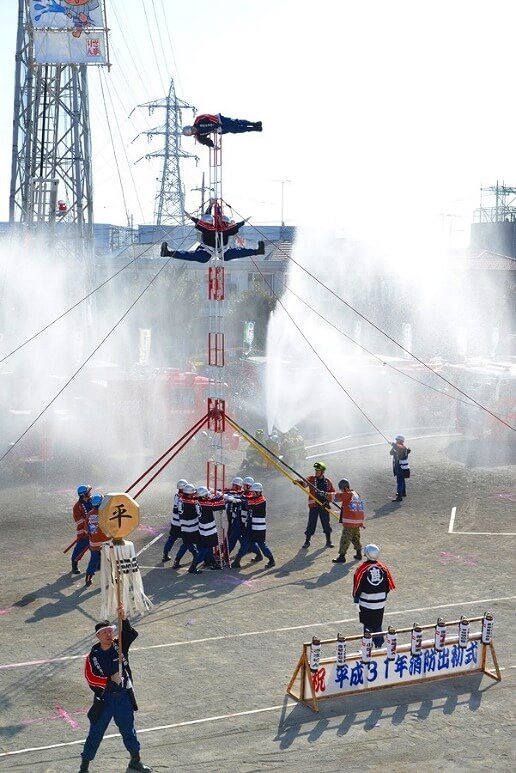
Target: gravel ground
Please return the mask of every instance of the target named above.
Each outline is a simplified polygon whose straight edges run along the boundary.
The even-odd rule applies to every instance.
[[[156,771],[329,771],[413,771],[514,770],[515,657],[512,651],[510,627],[514,620],[514,536],[501,536],[515,531],[516,467],[505,464],[479,466],[456,437],[409,438],[412,473],[405,502],[391,504],[394,484],[386,445],[350,450],[326,457],[329,475],[335,482],[346,475],[365,498],[368,517],[364,541],[378,543],[399,587],[389,598],[386,623],[399,627],[431,623],[440,615],[450,620],[464,615],[477,616],[489,608],[495,616],[495,645],[503,677],[500,683],[478,674],[321,702],[318,714],[286,697],[286,688],[305,642],[315,634],[328,638],[359,633],[357,613],[350,594],[355,561],[333,566],[334,551],[325,548],[323,533],[316,533],[309,551],[301,550],[307,512],[305,496],[276,472],[263,480],[268,501],[268,541],[278,565],[271,571],[244,561],[242,569],[191,575],[160,564],[163,537],[140,555],[145,588],[156,606],[135,625],[141,634],[130,653],[140,711],[136,714],[144,761]],[[83,678],[83,657],[94,641],[92,631],[100,610],[98,584],[85,589],[84,578],[69,575],[69,558],[61,552],[73,537],[71,509],[78,480],[52,480],[2,487],[2,517],[0,770],[77,772],[91,694]],[[140,497],[142,525],[132,536],[137,552],[166,529],[173,480],[188,471],[168,471]],[[106,773],[125,770],[128,758],[119,736],[105,739],[90,770]],[[95,490],[123,490],[129,481],[92,480]],[[451,510],[455,507],[454,533],[449,533]]]

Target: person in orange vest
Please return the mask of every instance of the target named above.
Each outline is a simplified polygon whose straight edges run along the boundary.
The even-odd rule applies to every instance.
[[[93,576],[100,566],[101,554],[102,545],[110,539],[100,528],[99,523],[99,515],[98,510],[103,498],[101,494],[96,494],[91,497],[92,508],[88,514],[88,529],[90,553],[90,558],[86,572],[85,584],[87,587],[91,586]]]
[[[77,489],[78,498],[73,507],[73,517],[76,528],[76,542],[71,556],[72,574],[80,574],[80,570],[78,564],[80,558],[85,552],[89,546],[88,529],[88,514],[92,508],[91,499],[91,486],[84,484],[80,484]]]
[[[326,537],[326,547],[335,547],[331,541],[330,509],[330,504],[333,500],[335,493],[335,489],[331,480],[325,477],[326,465],[323,461],[318,461],[313,464],[314,470],[314,475],[307,476],[307,478],[294,481],[294,482],[309,488],[309,497],[308,501],[309,511],[308,521],[305,533],[305,541],[301,548],[306,549],[310,547],[311,538],[314,534],[316,529],[318,519],[320,520],[323,531]]]
[[[343,527],[342,533],[339,546],[339,553],[337,557],[332,559],[333,563],[345,563],[346,559],[346,552],[352,542],[355,549],[355,559],[361,560],[362,556],[362,548],[360,538],[360,528],[365,528],[364,522],[365,518],[364,502],[360,495],[355,491],[351,489],[348,479],[341,479],[338,484],[339,492],[335,495],[334,502],[341,502],[341,512],[339,520]]]

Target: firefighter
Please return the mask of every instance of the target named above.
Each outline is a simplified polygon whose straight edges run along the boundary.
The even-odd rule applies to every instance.
[[[181,538],[181,527],[180,514],[183,508],[183,503],[182,499],[184,488],[189,483],[184,479],[180,479],[177,483],[177,491],[174,496],[173,507],[170,524],[169,535],[165,544],[163,553],[162,562],[165,563],[170,560],[169,552],[176,541]],[[183,541],[177,552],[172,568],[177,570],[180,566],[180,560],[189,549],[195,559],[196,549],[193,545],[187,544]]]
[[[96,494],[91,497],[92,508],[89,512],[88,517],[88,528],[90,555],[90,559],[86,570],[85,587],[91,586],[93,576],[100,566],[102,545],[109,541],[109,537],[104,534],[99,525],[99,518],[98,509],[104,497],[100,494]]]
[[[76,528],[76,543],[71,558],[71,570],[73,574],[81,574],[78,565],[81,556],[85,553],[89,546],[88,529],[88,513],[92,510],[91,497],[91,486],[84,484],[80,484],[77,489],[78,499],[74,505],[73,510],[73,517]]]
[[[182,503],[183,505],[180,515],[181,536],[184,544],[193,547],[195,551],[194,557],[192,563],[189,568],[188,572],[198,574],[202,572],[197,569],[197,551],[195,547],[199,540],[199,535],[198,516],[195,497],[196,489],[192,484],[186,484],[183,489]]]
[[[263,494],[263,487],[261,483],[256,482],[251,485],[250,495],[247,500],[247,514],[245,528],[243,535],[242,543],[235,559],[232,563],[232,567],[237,568],[241,568],[241,558],[248,553],[254,550],[261,549],[261,553],[266,556],[269,560],[265,567],[270,568],[275,567],[275,561],[272,553],[266,543],[266,500]],[[254,563],[257,559],[252,559]]]
[[[262,121],[252,122],[245,119],[235,119],[224,116],[220,114],[201,114],[196,117],[193,126],[184,126],[182,130],[183,135],[188,136],[194,136],[198,142],[211,148],[215,147],[213,141],[209,136],[211,134],[242,133],[255,131],[262,132]]]
[[[140,756],[140,745],[134,726],[134,711],[138,709],[132,687],[132,674],[128,659],[129,647],[139,634],[129,623],[123,605],[119,604],[118,610],[122,623],[122,664],[119,668],[119,638],[114,635],[115,626],[105,620],[95,625],[95,633],[98,641],[92,648],[86,660],[84,673],[87,681],[94,694],[94,702],[88,713],[90,728],[82,752],[82,760],[79,773],[88,773],[89,764],[95,757],[110,721],[113,718],[120,732],[124,744],[131,756],[127,770],[151,773],[151,769],[142,762]]]
[[[393,458],[393,474],[396,478],[397,490],[396,497],[391,501],[396,502],[401,502],[406,495],[406,485],[405,481],[410,475],[408,456],[411,452],[411,449],[405,446],[405,437],[400,434],[395,437],[395,442],[391,444],[390,454]]]
[[[203,562],[205,566],[214,569],[221,569],[220,565],[216,561],[213,552],[213,548],[219,545],[218,531],[214,512],[225,509],[224,497],[218,493],[212,494],[207,487],[201,486],[197,488],[197,500],[195,504],[198,518],[198,552],[189,570],[193,573],[198,573],[197,567],[198,563]]]
[[[367,544],[364,549],[365,560],[355,571],[353,583],[353,602],[359,605],[359,619],[364,628],[364,633],[368,632],[372,634],[373,643],[376,648],[382,647],[384,640],[384,636],[375,636],[374,633],[382,631],[383,617],[388,593],[396,587],[389,568],[384,564],[378,561],[380,551],[378,546],[374,544]]]
[[[306,538],[302,548],[307,549],[310,545],[311,538],[315,533],[318,517],[326,537],[326,547],[334,547],[331,541],[331,532],[329,506],[335,495],[335,489],[331,480],[325,477],[326,465],[323,461],[318,461],[313,464],[315,474],[307,477],[306,480],[297,480],[296,483],[309,488],[309,501],[308,499],[309,512],[308,521],[305,533]]]
[[[360,540],[360,528],[365,528],[364,521],[365,517],[363,500],[357,492],[351,489],[348,479],[341,479],[338,484],[339,492],[335,496],[335,502],[341,502],[341,512],[339,520],[343,527],[342,533],[339,546],[339,555],[333,559],[333,563],[344,563],[346,560],[346,552],[351,542],[355,549],[355,559],[361,560],[362,556],[362,548]]]
[[[242,491],[237,505],[238,511],[238,517],[233,520],[233,529],[228,539],[228,550],[230,554],[236,546],[237,540],[240,544],[240,550],[243,544],[243,536],[245,532],[245,528],[247,523],[247,509],[249,500],[252,495],[252,486],[255,481],[251,476],[246,476],[242,481]],[[259,545],[254,543],[251,549],[255,552],[255,556],[251,559],[253,563],[257,563],[263,561],[263,555]]]

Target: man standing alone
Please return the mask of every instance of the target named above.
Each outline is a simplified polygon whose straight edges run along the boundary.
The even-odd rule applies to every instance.
[[[383,636],[374,636],[374,633],[381,632],[385,607],[388,593],[396,587],[389,568],[384,564],[378,561],[380,551],[378,546],[374,544],[367,544],[364,550],[365,561],[355,570],[353,585],[353,601],[359,605],[359,619],[364,628],[364,633],[371,632],[375,648],[381,648],[385,640]]]

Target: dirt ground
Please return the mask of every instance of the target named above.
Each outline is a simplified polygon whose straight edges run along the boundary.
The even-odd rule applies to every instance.
[[[378,543],[398,585],[389,598],[385,622],[398,628],[433,623],[439,615],[450,621],[491,610],[495,617],[494,643],[502,673],[501,683],[477,674],[321,702],[318,715],[285,695],[304,642],[316,634],[323,638],[360,632],[350,586],[356,561],[334,566],[335,550],[325,549],[323,533],[317,532],[308,551],[301,549],[307,517],[306,496],[275,471],[263,480],[268,501],[268,541],[278,565],[269,571],[244,559],[242,569],[193,575],[160,563],[164,537],[147,547],[155,537],[166,532],[174,477],[188,477],[188,470],[167,471],[141,498],[142,525],[131,537],[139,554],[145,588],[155,607],[135,625],[140,634],[130,653],[140,711],[136,715],[143,759],[155,771],[331,771],[515,770],[516,658],[511,647],[515,603],[516,467],[510,465],[476,466],[456,436],[413,437],[408,434],[412,470],[407,499],[400,505],[391,502],[394,485],[387,446],[348,441],[349,449],[326,457],[328,476],[336,482],[345,475],[365,498],[368,517],[364,540]],[[0,507],[2,526],[0,705],[0,771],[77,772],[92,695],[83,677],[83,658],[95,640],[92,633],[100,611],[99,584],[84,588],[84,575],[72,578],[63,548],[73,539],[71,509],[79,480],[42,481],[2,487]],[[105,773],[125,771],[128,756],[112,724],[90,770]],[[130,481],[90,480],[95,490],[124,490]],[[340,528],[335,520],[335,544]]]

